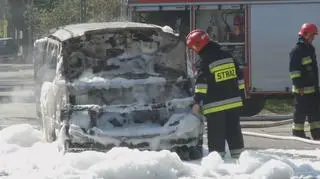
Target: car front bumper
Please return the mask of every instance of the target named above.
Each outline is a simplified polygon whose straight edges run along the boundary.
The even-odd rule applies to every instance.
[[[70,141],[74,146],[83,147],[90,146],[93,148],[99,147],[107,149],[116,146],[124,146],[132,148],[136,148],[148,150],[155,150],[170,149],[174,147],[187,146],[189,147],[197,145],[199,141],[202,136],[203,124],[201,120],[196,117],[192,115],[186,115],[179,122],[179,123],[174,126],[164,125],[166,126],[153,127],[149,125],[143,126],[143,125],[125,128],[115,129],[117,130],[104,131],[97,128],[92,128],[89,133],[84,131],[78,126],[74,125],[70,125],[68,132],[70,137]],[[136,130],[140,130],[140,132],[132,132]],[[132,134],[130,137],[130,133]]]
[[[62,125],[59,136],[62,138],[69,141],[69,148],[78,148],[79,150],[89,148],[97,148],[102,150],[111,148],[117,146],[122,146],[147,150],[157,150],[170,149],[183,146],[192,147],[198,145],[199,141],[202,141],[202,137],[204,126],[202,117],[193,115],[188,109],[180,112],[173,113],[167,121],[162,125],[158,124],[146,123],[128,125],[120,127],[105,128],[101,125],[90,126],[90,117],[89,113],[85,112],[88,116],[81,119],[89,119],[85,122],[80,123],[70,120]]]

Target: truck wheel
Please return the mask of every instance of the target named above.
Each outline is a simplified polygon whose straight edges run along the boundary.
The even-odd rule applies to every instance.
[[[262,96],[253,96],[249,99],[245,99],[244,101],[244,105],[241,111],[241,116],[249,116],[247,117],[253,116],[259,114],[264,107],[266,99]]]

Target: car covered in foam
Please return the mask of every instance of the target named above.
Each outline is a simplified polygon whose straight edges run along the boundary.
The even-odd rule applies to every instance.
[[[192,95],[192,86],[186,71],[186,62],[177,58],[181,55],[174,52],[176,48],[184,48],[184,44],[180,41],[179,35],[174,33],[169,26],[162,27],[151,24],[128,22],[104,22],[102,23],[95,23],[73,24],[58,28],[51,34],[36,41],[34,45],[34,69],[36,88],[37,113],[40,118],[43,134],[47,142],[52,142],[58,139],[60,148],[64,151],[101,150],[107,150],[113,147],[122,146],[144,150],[167,150],[176,151],[181,158],[188,159],[194,149],[201,147],[202,142],[203,126],[202,118],[191,113]]]

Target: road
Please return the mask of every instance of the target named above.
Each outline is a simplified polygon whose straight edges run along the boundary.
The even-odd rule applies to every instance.
[[[1,64],[0,67],[0,126],[5,126],[13,124],[22,123],[29,123],[37,125],[36,120],[36,116],[34,99],[33,80],[33,69],[32,65],[5,64]]]
[[[33,87],[33,76],[32,65],[27,65],[8,64],[4,65],[0,65],[0,127],[14,124],[23,123],[28,123],[38,127],[38,122],[36,118]],[[251,149],[264,149],[268,148],[283,149],[314,149],[318,147],[317,145],[312,145],[304,143],[298,141],[286,140],[274,140],[263,138],[257,137],[245,136],[244,139],[246,148]],[[247,131],[263,133],[276,135],[289,136],[291,135],[290,128],[291,130],[291,124],[281,126],[269,128],[244,128],[243,131]],[[254,123],[252,122],[246,122],[241,123]],[[205,136],[205,144],[206,142],[206,134]]]

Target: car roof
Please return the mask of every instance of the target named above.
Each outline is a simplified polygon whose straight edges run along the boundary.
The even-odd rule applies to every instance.
[[[157,29],[161,31],[162,27],[152,24],[141,23],[133,22],[101,22],[99,23],[89,23],[73,24],[61,27],[54,32],[48,37],[53,37],[59,40],[60,41],[65,41],[69,39],[81,36],[89,32],[96,31],[118,29],[122,29],[124,28],[129,29],[144,28],[142,29],[148,28]]]

